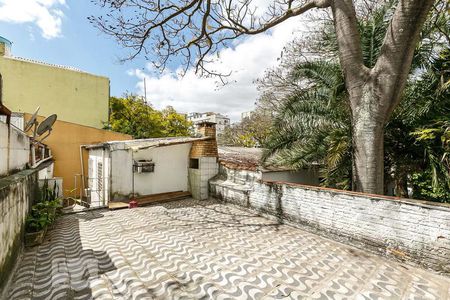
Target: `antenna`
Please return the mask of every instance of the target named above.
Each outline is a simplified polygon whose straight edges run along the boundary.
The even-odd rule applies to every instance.
[[[43,134],[47,132],[47,135],[42,138],[41,138],[39,142],[41,142],[50,135],[51,131],[52,131],[52,127],[55,122],[57,118],[57,115],[55,114],[51,114],[53,115],[48,116],[44,121],[40,123],[35,132],[38,136],[42,136]]]
[[[24,128],[24,132],[26,132],[30,130],[33,126],[37,125],[37,120],[36,120],[38,112],[39,112],[40,106],[38,106],[28,122],[26,124]],[[35,130],[36,132],[36,129]]]

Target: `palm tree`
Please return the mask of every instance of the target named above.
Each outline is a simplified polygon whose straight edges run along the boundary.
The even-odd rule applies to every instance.
[[[299,85],[299,89],[285,98],[278,109],[273,132],[265,146],[264,160],[272,164],[277,163],[296,168],[303,168],[319,162],[323,185],[345,189],[351,189],[352,157],[352,137],[348,99],[344,86],[344,80],[339,66],[333,57],[327,61],[322,59],[309,62],[300,62],[295,64],[289,74],[291,81],[296,81]],[[445,100],[450,98],[443,91],[448,91],[448,77],[442,77],[439,70],[445,70],[443,64],[433,58],[436,47],[433,39],[426,39],[417,49],[413,64],[415,68],[412,73],[416,76],[411,79],[402,102],[386,126],[385,145],[385,160],[387,179],[395,180],[399,196],[407,196],[407,178],[413,173],[433,165],[431,151],[427,151],[428,158],[424,159],[424,144],[419,142],[412,132],[419,127],[430,123],[432,116],[444,115],[450,106]],[[372,67],[378,55],[386,29],[386,15],[391,13],[392,3],[388,3],[362,22],[359,27],[364,54],[364,62],[367,67]],[[334,35],[325,28],[323,38],[317,47],[332,53],[336,48]],[[446,21],[434,18],[428,22],[423,34],[430,37],[436,33],[432,29],[432,23]],[[442,179],[442,172],[431,172]],[[438,163],[434,169],[446,170]]]
[[[289,166],[298,169],[310,167],[312,163],[319,163],[321,176],[324,180],[324,185],[348,189],[351,182],[351,147],[351,128],[347,98],[344,81],[338,64],[324,61],[302,62],[293,69],[291,76],[302,81],[303,88],[286,99],[280,108],[274,122],[275,129],[266,144],[263,159],[272,164],[275,163]]]

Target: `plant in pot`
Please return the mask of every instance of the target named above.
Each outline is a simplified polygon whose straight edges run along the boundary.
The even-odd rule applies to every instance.
[[[48,211],[43,203],[38,203],[32,207],[31,211],[29,215],[26,219],[25,228],[25,246],[29,247],[38,245],[42,243],[48,226],[51,222],[49,216]]]
[[[62,207],[60,203],[60,199],[58,198],[55,199],[50,201],[47,201],[43,202],[48,214],[48,218],[51,225],[53,226],[54,223],[58,215],[59,216],[61,213],[61,209]]]

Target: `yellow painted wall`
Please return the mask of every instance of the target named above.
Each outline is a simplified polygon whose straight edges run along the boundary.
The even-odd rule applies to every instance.
[[[55,161],[54,168],[54,177],[63,177],[63,182],[64,196],[79,196],[81,191],[80,176],[77,177],[78,185],[78,190],[75,192],[71,192],[75,187],[75,174],[81,174],[80,145],[94,144],[102,142],[118,140],[129,140],[133,138],[129,135],[119,133],[76,124],[57,120],[54,125],[50,136],[42,142],[47,144],[51,150]],[[88,158],[85,151],[84,158],[84,174],[87,178],[87,164]],[[28,121],[32,115],[26,113],[23,118]],[[39,122],[43,120],[43,117],[38,117]]]
[[[98,128],[103,128],[102,121],[108,121],[109,81],[107,77],[96,76],[90,74],[35,62],[26,61],[9,57],[0,56],[0,73],[3,79],[3,104],[13,112],[33,113],[38,105],[40,108],[39,114],[45,116],[56,113],[60,120]]]

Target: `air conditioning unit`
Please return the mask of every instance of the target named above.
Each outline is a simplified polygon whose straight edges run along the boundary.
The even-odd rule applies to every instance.
[[[150,173],[154,172],[155,167],[155,163],[151,160],[138,160],[133,162],[133,171],[136,173]]]

